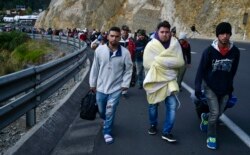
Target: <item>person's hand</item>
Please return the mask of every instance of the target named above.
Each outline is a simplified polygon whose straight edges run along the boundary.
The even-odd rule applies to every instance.
[[[98,44],[95,43],[91,45],[91,49],[95,50],[97,48]]]
[[[90,91],[93,91],[91,92],[96,93],[96,87],[90,87]]]
[[[200,91],[195,91],[195,95],[198,100],[201,100],[202,98],[202,92]]]

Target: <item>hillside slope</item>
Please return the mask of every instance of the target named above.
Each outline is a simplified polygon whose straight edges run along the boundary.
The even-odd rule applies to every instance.
[[[250,0],[244,0],[185,0],[187,1],[179,0],[90,0],[52,0],[48,9],[42,13],[37,21],[36,26],[46,28],[50,27],[58,29],[61,28],[65,29],[67,28],[80,28],[82,29],[86,27],[90,29],[94,28],[103,30],[107,30],[111,26],[115,25],[120,26],[123,24],[129,25],[133,32],[140,28],[143,28],[150,32],[154,30],[157,23],[162,20],[168,20],[172,26],[176,26],[177,32],[184,31],[191,34],[190,26],[195,23],[198,30],[202,36],[214,36],[214,29],[217,24],[222,21],[227,21],[231,23],[233,28],[233,38],[243,38],[244,31],[250,39],[250,22],[248,19],[247,24],[243,25],[243,17],[244,13],[250,13]]]

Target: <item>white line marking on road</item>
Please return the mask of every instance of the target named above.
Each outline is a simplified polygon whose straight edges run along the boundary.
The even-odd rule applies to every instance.
[[[232,121],[225,115],[223,113],[220,117],[220,120],[223,121],[226,126],[240,138],[250,149],[250,137],[240,128]]]
[[[198,52],[191,51],[191,54],[196,54]]]
[[[220,120],[234,133],[250,148],[250,138],[248,134],[246,133],[232,121],[225,115],[223,113],[220,117]],[[181,85],[186,89],[186,90],[192,94],[194,93],[194,89],[193,89],[184,82],[183,81]]]
[[[239,48],[239,50],[243,51],[247,51],[246,50],[245,48]]]

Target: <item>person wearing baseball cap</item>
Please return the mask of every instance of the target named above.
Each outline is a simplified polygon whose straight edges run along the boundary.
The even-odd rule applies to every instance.
[[[205,49],[202,55],[195,79],[195,95],[197,99],[200,99],[202,95],[202,91],[201,87],[203,87],[205,95],[207,99],[207,103],[209,107],[209,113],[201,113],[201,119],[200,128],[202,132],[207,132],[207,147],[211,149],[217,149],[217,122],[220,116],[223,112],[226,106],[229,99],[231,98],[233,90],[233,81],[236,74],[239,62],[240,56],[240,52],[238,48],[229,40],[232,35],[232,27],[230,23],[226,22],[222,22],[217,25],[215,33],[217,38],[215,39],[209,47]]]

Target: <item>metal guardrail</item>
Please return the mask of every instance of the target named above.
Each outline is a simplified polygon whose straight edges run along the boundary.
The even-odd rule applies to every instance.
[[[51,41],[66,43],[74,46],[78,48],[78,50],[76,50],[72,53],[66,56],[39,66],[32,67],[7,75],[0,77],[0,103],[5,103],[0,108],[0,130],[4,128],[25,114],[26,114],[26,126],[30,127],[36,124],[36,107],[40,104],[60,88],[69,80],[77,76],[77,74],[81,69],[84,65],[87,58],[85,51],[87,44],[78,40],[79,39],[49,35],[28,34],[34,39],[47,39]]]

